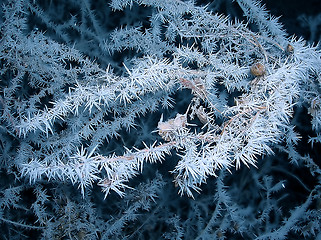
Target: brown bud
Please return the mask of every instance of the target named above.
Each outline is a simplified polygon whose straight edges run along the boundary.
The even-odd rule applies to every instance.
[[[265,66],[263,64],[259,63],[256,63],[252,65],[250,69],[251,74],[257,77],[263,76],[265,73]]]
[[[288,44],[286,48],[287,53],[293,53],[294,51],[294,47],[290,44]]]

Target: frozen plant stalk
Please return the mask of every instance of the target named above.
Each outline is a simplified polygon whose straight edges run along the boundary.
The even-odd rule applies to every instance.
[[[7,132],[18,143],[17,152],[13,157],[13,163],[23,175],[29,178],[31,183],[43,178],[62,181],[70,180],[74,184],[78,184],[84,197],[86,188],[96,182],[108,196],[111,189],[122,196],[127,182],[134,176],[143,171],[143,163],[163,161],[172,150],[181,158],[172,171],[175,183],[181,194],[193,195],[193,190],[198,191],[209,176],[216,176],[217,169],[256,165],[257,158],[265,154],[271,154],[273,146],[284,141],[286,135],[293,127],[290,123],[294,104],[309,104],[316,133],[320,130],[320,104],[318,100],[320,83],[320,53],[315,47],[307,46],[303,40],[287,37],[277,19],[273,18],[255,0],[237,0],[250,22],[258,26],[259,32],[251,31],[248,25],[209,11],[204,7],[195,6],[192,2],[165,0],[136,0],[126,1],[114,0],[109,4],[113,11],[127,11],[141,7],[151,10],[147,25],[139,27],[128,24],[105,34],[93,15],[89,15],[94,30],[87,29],[85,17],[81,26],[74,16],[63,25],[55,26],[34,2],[24,1],[11,1],[4,12],[1,45],[2,74],[12,74],[11,78],[3,83],[1,102],[2,113],[1,120],[6,126]],[[172,113],[173,118],[159,120],[158,132],[162,139],[140,149],[124,147],[123,154],[105,154],[106,145],[120,135],[121,129],[131,129],[142,115],[173,105],[171,97],[183,89],[188,89],[191,101],[181,113]],[[75,41],[75,46],[81,49],[82,40],[90,37],[97,42],[94,48],[97,52],[103,52],[101,61],[110,62],[106,71],[66,43],[72,41],[67,31],[74,31],[83,37]],[[25,35],[27,14],[25,9],[33,13],[49,30],[54,28],[54,35],[61,38],[61,43],[56,42],[40,31],[35,30]],[[110,56],[125,50],[136,51],[137,55],[120,67]],[[113,73],[113,67],[123,74]],[[297,137],[294,133],[292,142],[297,142]],[[233,105],[228,100],[235,97]]]

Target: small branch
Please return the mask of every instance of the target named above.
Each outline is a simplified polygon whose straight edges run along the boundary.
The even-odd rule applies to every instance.
[[[13,221],[0,217],[0,220],[7,223],[12,224],[16,226],[30,229],[42,230],[46,228],[45,227],[41,227],[28,225],[26,224],[20,223]]]

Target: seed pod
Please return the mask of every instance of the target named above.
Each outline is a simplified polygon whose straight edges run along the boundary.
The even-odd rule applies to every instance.
[[[259,63],[256,63],[252,65],[250,69],[251,74],[257,77],[263,76],[265,73],[265,66],[263,64]]]
[[[286,50],[286,52],[292,54],[294,51],[294,47],[290,44],[288,44]]]
[[[196,114],[201,123],[204,124],[208,123],[209,119],[208,121],[208,117],[206,113],[205,112],[204,108],[201,106],[197,109],[196,110]]]
[[[166,122],[163,122],[163,116],[161,116],[161,118],[158,124],[158,132],[161,137],[165,140],[167,141],[171,141],[173,140],[175,136],[175,132],[176,132],[180,129],[184,128],[186,126],[187,122],[186,115],[178,114],[177,114],[175,118],[176,119],[170,119]]]

